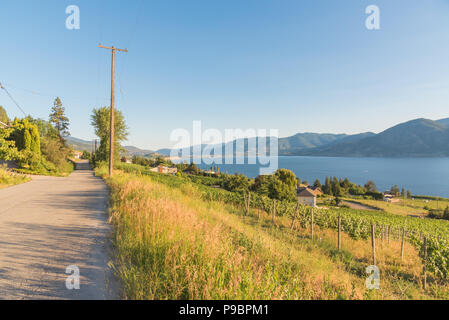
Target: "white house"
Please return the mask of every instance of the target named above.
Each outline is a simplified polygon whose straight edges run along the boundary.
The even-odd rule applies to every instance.
[[[312,190],[308,188],[301,188],[303,189],[299,189],[297,194],[298,200],[299,203],[302,204],[307,205],[312,207],[316,207],[316,193]]]
[[[160,166],[153,168],[149,171],[160,173],[169,174],[176,174],[177,172],[177,168],[173,168],[167,167],[160,165]]]

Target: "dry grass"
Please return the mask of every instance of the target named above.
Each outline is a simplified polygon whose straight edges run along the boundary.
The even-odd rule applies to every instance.
[[[201,201],[196,187],[189,183],[176,188],[152,181],[150,177],[119,173],[109,181],[112,197],[111,220],[116,227],[115,238],[116,257],[114,263],[116,271],[123,284],[123,298],[130,299],[412,299],[445,298],[449,291],[446,286],[432,285],[430,290],[425,293],[420,286],[421,266],[416,251],[410,246],[406,245],[404,261],[400,260],[400,244],[397,240],[385,241],[377,246],[377,264],[381,271],[381,290],[369,291],[365,286],[365,268],[371,264],[371,244],[367,241],[356,241],[342,234],[343,251],[336,250],[336,231],[315,229],[315,240],[310,239],[309,230],[298,228],[290,230],[290,219],[277,217],[275,227],[271,222],[271,217],[263,212],[260,219],[255,211],[244,217],[242,209],[227,204]]]

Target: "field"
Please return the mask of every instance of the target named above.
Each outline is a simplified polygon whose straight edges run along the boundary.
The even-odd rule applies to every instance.
[[[423,288],[423,260],[420,254],[419,240],[412,234],[404,244],[404,256],[401,260],[401,234],[393,231],[388,241],[381,228],[376,229],[376,264],[381,272],[381,283],[379,291],[366,289],[366,267],[372,264],[371,244],[364,222],[373,221],[379,225],[390,223],[394,226],[403,225],[406,218],[409,228],[446,233],[449,225],[436,221],[402,217],[378,211],[373,216],[368,213],[345,209],[316,212],[313,239],[307,210],[302,208],[297,214],[292,228],[292,215],[287,213],[289,204],[278,203],[278,211],[274,221],[268,206],[254,205],[253,201],[262,201],[252,194],[249,212],[237,195],[211,188],[187,177],[176,177],[150,173],[146,168],[130,165],[120,165],[121,170],[111,179],[105,178],[111,189],[111,220],[115,227],[114,243],[115,247],[114,268],[123,285],[122,297],[129,299],[449,299],[449,288],[444,278],[445,273],[432,272],[433,259],[426,262],[427,272],[427,289]],[[339,215],[343,218],[342,249],[337,251],[337,234],[334,221]],[[107,169],[99,168],[96,174],[105,175]],[[429,256],[432,257],[432,247],[429,245]]]

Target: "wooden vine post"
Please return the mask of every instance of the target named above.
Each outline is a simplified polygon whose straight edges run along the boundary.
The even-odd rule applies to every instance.
[[[248,193],[247,203],[246,210],[246,215],[249,215],[250,209],[250,200],[251,194],[249,190]]]
[[[338,219],[338,249],[340,252],[341,248],[341,214],[339,214]]]
[[[294,230],[296,217],[298,213],[299,207],[299,202],[298,202],[295,210],[293,214],[291,226],[291,228],[289,229]]]
[[[372,254],[372,265],[376,265],[376,259],[375,240],[375,228],[374,224],[371,224],[371,236]]]
[[[423,244],[424,255],[423,258],[423,287],[425,291],[427,288],[427,239],[424,235]]]
[[[314,235],[314,211],[312,207],[311,210],[311,237],[313,241]]]
[[[273,203],[272,216],[272,223],[275,224],[276,206],[276,202],[275,201],[277,200],[273,199]]]
[[[401,247],[401,260],[403,260],[404,255],[405,235],[405,226],[402,231]]]
[[[388,230],[387,241],[389,245],[390,243],[391,230],[391,226],[388,226]]]

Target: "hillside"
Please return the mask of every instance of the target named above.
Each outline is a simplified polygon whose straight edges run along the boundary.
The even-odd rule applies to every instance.
[[[275,217],[272,212],[272,200],[252,192],[249,209],[245,211],[246,198],[240,194],[210,187],[200,182],[207,178],[184,176],[179,177],[154,173],[148,168],[136,165],[120,164],[120,171],[112,178],[107,178],[107,167],[97,168],[96,173],[104,177],[111,189],[111,207],[116,249],[113,260],[125,289],[124,293],[127,299],[416,299],[440,298],[447,294],[448,286],[431,278],[429,269],[429,283],[435,290],[424,291],[421,286],[423,265],[418,253],[422,244],[418,239],[420,231],[434,235],[447,235],[448,223],[444,221],[409,218],[383,212],[331,208],[314,210],[315,222],[311,235],[309,208],[302,206],[295,210],[296,203],[278,202]],[[367,291],[365,270],[372,260],[372,251],[369,227],[370,223],[375,223],[376,237],[376,264],[382,271],[382,290]],[[406,219],[409,235],[403,244],[405,255],[401,258],[401,230]],[[342,229],[340,251],[337,246],[337,217],[341,217]],[[429,261],[446,253],[445,248],[429,257]],[[388,243],[385,238],[386,224],[389,228]],[[407,286],[407,291],[398,290],[398,286]]]
[[[93,150],[93,143],[92,141],[88,141],[73,137],[70,136],[65,138],[67,142],[68,145],[73,147],[76,150],[82,151],[85,150],[89,151]],[[133,155],[140,156],[151,156],[155,154],[155,152],[150,150],[141,149],[133,146],[124,146],[123,148],[127,151],[128,155],[133,156]]]
[[[417,119],[397,125],[382,132],[376,135],[369,136],[355,141],[341,141],[335,144],[305,150],[295,153],[295,155],[322,156],[340,156],[363,157],[438,157],[449,156],[449,128],[444,124],[448,122],[448,119],[438,121],[434,121],[426,119]]]

